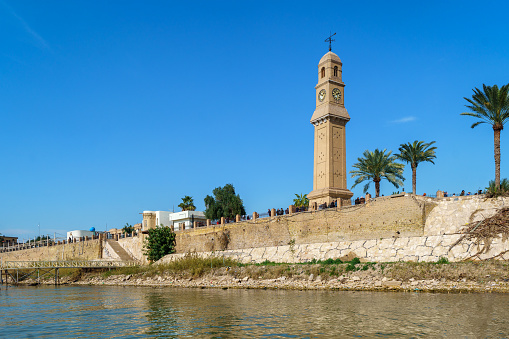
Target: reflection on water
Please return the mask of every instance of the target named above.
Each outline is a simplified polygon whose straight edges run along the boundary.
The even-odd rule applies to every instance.
[[[509,294],[441,294],[317,291],[190,289],[117,287],[9,287],[0,289],[0,337],[19,338],[51,338],[55,337],[80,338],[175,338],[193,337],[214,338],[241,338],[256,337],[279,338],[363,337],[417,337],[422,336],[445,337],[506,337],[509,333]]]

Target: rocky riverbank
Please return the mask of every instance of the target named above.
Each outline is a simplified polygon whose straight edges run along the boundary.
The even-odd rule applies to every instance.
[[[357,263],[331,264],[322,263],[312,264],[278,264],[230,266],[203,269],[202,267],[176,269],[162,266],[96,272],[88,272],[81,270],[69,270],[60,277],[59,284],[164,287],[207,288],[285,289],[300,290],[400,291],[457,293],[468,292],[509,292],[509,272],[507,263],[498,261],[491,262],[439,263]],[[37,279],[26,279],[23,284],[37,284]],[[39,282],[43,284],[53,284],[53,278]]]

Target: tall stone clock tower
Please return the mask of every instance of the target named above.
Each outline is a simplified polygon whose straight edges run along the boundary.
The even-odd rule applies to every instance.
[[[344,105],[344,89],[345,85],[342,81],[342,63],[339,57],[329,50],[320,60],[318,66],[318,82],[316,86],[316,108],[310,121],[314,126],[314,168],[313,191],[308,194],[310,206],[319,205],[325,203],[329,204],[336,199],[339,205],[350,205],[353,193],[347,189],[346,154],[346,141],[345,137],[346,123],[351,119]]]

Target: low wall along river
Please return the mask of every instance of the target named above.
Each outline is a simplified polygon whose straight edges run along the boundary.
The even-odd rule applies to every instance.
[[[364,261],[380,262],[403,261],[436,261],[441,257],[446,257],[451,261],[459,261],[467,259],[509,259],[509,242],[502,235],[491,240],[488,247],[483,242],[476,244],[471,240],[460,240],[465,227],[496,214],[501,208],[509,206],[509,198],[487,199],[483,196],[454,197],[437,199],[410,195],[400,195],[374,199],[366,204],[267,218],[177,232],[177,252],[162,258],[162,262],[175,259],[189,252],[195,252],[203,256],[224,255],[246,262],[262,262],[266,260],[278,262],[304,262],[316,259],[338,258],[349,259],[357,257]],[[1,253],[0,258],[6,260],[119,259],[111,249],[98,239],[80,243],[61,245]],[[117,242],[133,258],[145,264],[143,252],[143,236],[121,239]]]

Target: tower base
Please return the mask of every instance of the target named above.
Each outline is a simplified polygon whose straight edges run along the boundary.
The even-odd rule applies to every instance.
[[[325,189],[314,190],[307,195],[309,201],[309,205],[311,209],[316,210],[320,205],[326,203],[328,207],[332,201],[337,201],[337,206],[344,206],[351,205],[351,199],[353,195],[351,191],[347,189],[333,188],[323,188]]]

